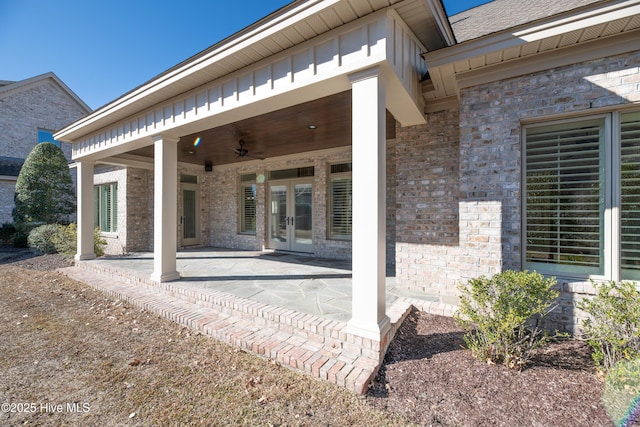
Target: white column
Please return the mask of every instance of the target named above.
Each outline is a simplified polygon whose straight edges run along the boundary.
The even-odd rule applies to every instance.
[[[154,142],[154,270],[150,278],[158,282],[162,282],[174,280],[180,277],[176,267],[177,227],[177,145],[178,139],[169,138],[158,135],[153,138]]]
[[[352,239],[352,318],[348,324],[349,332],[375,340],[381,340],[382,335],[387,332],[390,325],[389,319],[386,315],[386,241],[386,123],[385,119],[386,97],[380,69],[376,67],[349,76],[352,86],[352,144],[353,216]]]
[[[75,260],[87,260],[96,258],[94,251],[94,237],[93,233],[94,227],[94,187],[93,182],[94,162],[92,161],[84,160],[77,163],[77,252],[75,256]]]

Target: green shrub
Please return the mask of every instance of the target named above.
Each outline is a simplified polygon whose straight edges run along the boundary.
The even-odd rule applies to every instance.
[[[42,253],[48,254],[57,253],[56,244],[54,243],[56,234],[60,233],[60,228],[64,227],[57,224],[46,224],[37,227],[31,230],[28,236],[28,246]]]
[[[640,359],[632,359],[619,362],[612,365],[605,379],[605,383],[603,395],[603,402],[608,414],[617,426],[628,425],[632,425],[632,418],[640,416],[640,413],[633,414],[635,408],[636,412],[640,406]]]
[[[21,169],[16,182],[14,198],[15,206],[12,213],[14,222],[17,229],[29,235],[30,229],[23,229],[23,225],[32,223],[45,224],[68,223],[69,216],[75,211],[75,198],[73,184],[67,161],[61,149],[51,142],[45,142],[36,145],[28,155]]]
[[[12,245],[16,234],[16,229],[14,225],[10,223],[4,223],[0,228],[0,244],[5,245]]]
[[[107,244],[106,240],[102,237],[99,227],[94,228],[94,251],[95,255],[99,257],[104,255],[104,248],[105,248]]]
[[[597,295],[592,298],[581,301],[577,306],[590,316],[582,322],[585,337],[592,349],[592,356],[595,363],[600,369],[606,372],[616,363],[622,361],[640,357],[640,292],[634,283],[628,282],[616,282],[612,281],[593,285],[597,288]]]
[[[71,256],[75,255],[77,246],[77,227],[75,223],[72,223],[66,226],[60,226],[57,233],[52,236],[52,241],[55,246],[57,253],[66,255]]]
[[[546,278],[535,272],[518,272],[509,270],[488,278],[484,276],[470,280],[467,285],[457,285],[460,292],[460,305],[455,317],[457,324],[467,331],[463,339],[475,357],[483,361],[503,364],[512,368],[516,367],[521,368],[527,363],[533,350],[546,344],[553,338],[563,335],[557,333],[552,337],[539,326],[539,321],[553,309],[552,304],[560,293],[552,288],[557,284],[555,278]]]
[[[28,238],[29,246],[43,253],[57,253],[72,256],[77,252],[77,226],[74,222],[66,226],[58,224],[51,224],[43,225],[33,229],[30,233]],[[98,256],[104,255],[104,248],[106,245],[106,241],[101,235],[99,228],[94,228],[94,253]]]

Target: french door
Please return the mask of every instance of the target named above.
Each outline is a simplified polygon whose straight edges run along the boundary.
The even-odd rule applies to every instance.
[[[181,242],[181,246],[190,246],[200,244],[199,235],[198,198],[198,184],[182,183],[182,213],[180,218],[182,229]]]
[[[269,238],[269,248],[299,252],[313,252],[312,231],[312,182],[292,182],[274,183],[270,185]]]

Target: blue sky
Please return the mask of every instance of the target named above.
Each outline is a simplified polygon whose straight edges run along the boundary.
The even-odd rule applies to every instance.
[[[289,0],[184,0],[180,2],[163,2],[155,0],[0,0],[0,80],[16,81],[52,71],[92,108],[97,108],[117,98],[171,67],[289,3]],[[447,13],[451,15],[487,1],[485,0],[444,0]]]

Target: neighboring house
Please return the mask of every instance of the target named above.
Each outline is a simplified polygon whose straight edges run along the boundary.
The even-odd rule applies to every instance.
[[[53,133],[72,122],[89,114],[92,110],[52,72],[15,82],[0,80],[0,224],[13,222],[12,213],[14,203],[15,183],[24,161],[35,145],[41,142],[53,142],[59,144],[66,157],[71,163],[71,144],[54,141]],[[73,171],[71,176],[76,178]]]
[[[439,295],[442,304],[457,304],[456,283],[508,269],[533,269],[560,278],[562,296],[553,321],[571,330],[577,322],[574,301],[594,291],[588,280],[639,279],[640,269],[640,0],[588,1],[498,0],[449,18],[438,0],[298,0],[180,64],[55,134],[59,140],[73,143],[73,157],[78,163],[79,260],[93,258],[92,225],[98,220],[124,250],[154,250],[153,281],[176,280],[176,249],[194,245],[260,250],[264,248],[309,253],[324,257],[353,258],[353,316],[348,325],[352,333],[382,342],[389,321],[385,313],[385,265],[395,272],[397,286]]]

